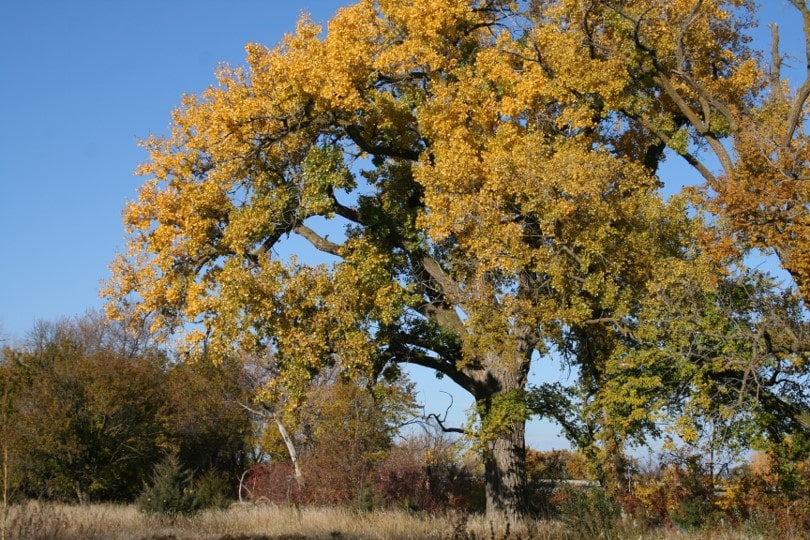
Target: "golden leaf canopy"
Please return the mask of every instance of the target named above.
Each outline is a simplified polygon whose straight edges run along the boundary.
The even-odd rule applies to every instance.
[[[390,361],[432,366],[475,394],[482,394],[492,357],[523,367],[568,327],[601,323],[619,331],[669,265],[688,264],[709,281],[705,224],[687,212],[687,197],[661,198],[657,173],[667,146],[694,168],[717,197],[715,210],[729,220],[714,223],[759,242],[790,243],[795,271],[807,273],[807,219],[806,188],[785,187],[779,198],[795,212],[785,232],[750,235],[735,219],[756,203],[749,198],[785,155],[803,155],[798,174],[806,175],[806,147],[799,132],[761,158],[747,148],[764,144],[750,123],[769,135],[784,128],[787,107],[761,107],[769,76],[743,38],[752,4],[745,0],[612,1],[364,0],[340,10],[325,29],[306,18],[273,49],[250,43],[245,67],[223,67],[214,86],[197,96],[186,96],[174,115],[170,135],[144,140],[150,159],[138,169],[148,180],[124,213],[129,249],[116,260],[106,291],[112,311],[131,304],[139,314],[152,316],[156,328],[184,331],[190,346],[203,345],[210,352],[271,347],[291,380],[302,380],[336,359],[349,368],[378,369]],[[320,261],[278,257],[274,248],[297,236],[325,255]],[[701,144],[717,153],[722,170],[716,174],[692,152]]]

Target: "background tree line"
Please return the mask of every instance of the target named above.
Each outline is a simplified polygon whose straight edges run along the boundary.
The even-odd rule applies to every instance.
[[[6,474],[3,493],[12,500],[28,498],[74,502],[107,501],[134,501],[152,481],[155,469],[190,483],[189,489],[216,489],[222,499],[271,497],[278,501],[306,500],[326,504],[350,504],[370,495],[372,473],[390,454],[400,427],[416,418],[412,385],[393,372],[377,380],[345,379],[336,369],[313,382],[305,402],[292,413],[283,411],[262,399],[257,381],[273,374],[268,362],[246,357],[219,362],[183,360],[182,355],[157,346],[144,327],[134,334],[127,325],[109,320],[96,311],[78,317],[36,324],[18,347],[4,347],[0,370],[2,464]],[[302,459],[306,482],[291,473],[289,448],[280,440],[279,424],[289,430],[292,444]],[[258,490],[251,479],[254,465],[272,466],[279,481]],[[295,482],[295,498],[288,491]]]
[[[432,512],[485,510],[484,463],[467,439],[447,436],[438,425],[425,423],[414,404],[413,385],[394,372],[375,380],[346,378],[338,365],[315,378],[302,404],[292,410],[265,401],[260,379],[272,374],[272,358],[245,357],[224,363],[184,362],[155,346],[146,331],[134,336],[123,326],[91,311],[82,316],[53,323],[37,323],[20,347],[6,347],[0,366],[4,495],[14,501],[29,498],[75,502],[144,500],[144,495],[179,489],[176,501],[153,508],[158,512],[192,511],[204,504],[228,504],[238,499],[242,501],[344,506],[359,510],[394,508]],[[739,392],[719,393],[711,404],[701,395],[680,396],[667,406],[671,422],[683,417],[683,408],[694,410],[697,434],[691,439],[670,442],[654,462],[646,462],[619,449],[611,459],[621,487],[603,481],[604,459],[585,434],[596,426],[584,403],[558,388],[561,410],[565,407],[565,431],[575,446],[572,451],[527,452],[527,496],[532,514],[567,520],[580,528],[582,514],[604,529],[624,511],[649,524],[698,527],[723,521],[756,524],[764,531],[810,525],[810,440],[791,427],[792,420],[750,407],[743,415]],[[751,289],[736,312],[721,315],[736,331],[721,331],[712,313],[713,339],[751,341],[734,320],[743,318],[739,309],[767,291]],[[302,474],[295,474],[289,445],[294,446]],[[743,454],[754,448],[761,450],[749,461]],[[735,414],[719,413],[731,401]],[[282,439],[280,422],[291,442]],[[778,306],[793,305],[782,296]],[[716,373],[706,375],[719,385]]]
[[[97,312],[80,317],[36,324],[20,348],[5,347],[0,371],[5,397],[3,405],[3,445],[8,454],[9,485],[18,496],[81,502],[103,500],[130,501],[142,490],[155,464],[167,454],[177,454],[186,467],[199,472],[212,470],[229,478],[239,473],[250,460],[251,422],[239,404],[246,396],[236,364],[193,364],[173,361],[168,353],[154,346],[145,331],[133,337],[119,324],[110,322]]]

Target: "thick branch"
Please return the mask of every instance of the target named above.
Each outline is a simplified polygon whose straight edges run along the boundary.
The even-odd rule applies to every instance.
[[[701,174],[708,183],[713,184],[716,182],[716,178],[712,172],[701,162],[693,155],[689,152],[683,151],[678,154]],[[645,128],[671,148],[672,138],[664,132],[659,129],[651,122],[645,118],[637,115],[630,114],[625,111],[625,114],[639,122]]]
[[[335,214],[340,216],[347,220],[360,225],[364,225],[357,210],[353,208],[344,205],[339,202],[334,194],[334,190],[330,187],[328,190],[328,195],[330,196]]]
[[[703,4],[703,0],[697,0],[690,13],[683,21],[680,28],[680,34],[676,50],[677,64],[678,68],[674,72],[683,80],[698,94],[703,110],[703,114],[707,128],[713,109],[720,113],[727,121],[732,131],[736,130],[736,121],[729,108],[723,103],[712,96],[703,85],[698,82],[685,70],[688,63],[686,59],[685,47],[686,35],[689,28],[696,18],[699,11]]]
[[[587,326],[602,325],[612,325],[621,335],[634,341],[639,342],[639,340],[632,328],[628,326],[620,319],[613,317],[600,317],[587,320],[582,323]]]
[[[701,136],[707,141],[718,158],[727,176],[732,177],[734,168],[732,159],[723,145],[713,134],[709,125],[711,110],[710,105],[723,115],[733,128],[735,124],[733,116],[727,107],[715,99],[696,81],[682,71],[673,72],[693,88],[698,95],[703,108],[704,119],[701,119],[697,112],[691,107],[677,90],[667,74],[667,70],[662,66],[655,49],[645,44],[641,38],[641,23],[646,13],[635,22],[634,41],[637,48],[649,56],[653,64],[655,72],[654,79],[662,88],[666,95],[671,98],[680,111]],[[682,45],[682,39],[692,19],[702,3],[702,0],[698,0],[689,18],[685,20],[681,28],[682,36],[677,49],[679,68],[685,64],[685,55]],[[634,20],[616,7],[612,8],[627,19]],[[709,178],[701,171],[705,178]]]
[[[810,432],[810,411],[802,404],[798,404],[792,403],[773,392],[768,389],[754,387],[748,390],[762,405],[765,409],[772,413],[775,417],[787,420],[794,428],[798,427],[806,432]],[[740,384],[737,389],[741,392],[745,391],[745,388]]]
[[[277,227],[272,235],[265,239],[261,246],[255,249],[250,253],[246,254],[246,258],[254,265],[258,265],[259,256],[263,252],[269,252],[284,233],[290,232],[283,227]]]
[[[417,306],[413,306],[413,309],[423,316],[437,323],[442,327],[446,328],[461,336],[466,330],[458,314],[455,310],[449,307],[443,307],[440,300],[436,299],[435,301],[427,302],[423,302]]]
[[[430,281],[425,292],[431,301],[417,306],[412,306],[417,312],[462,336],[465,331],[463,323],[457,312],[450,306],[459,306],[462,310],[465,309],[464,294],[459,284],[448,275],[441,267],[439,263],[423,250],[415,246],[410,241],[400,241],[404,250],[409,252],[417,279]]]
[[[401,343],[397,344],[391,344],[388,351],[393,360],[402,363],[408,363],[434,370],[443,375],[448,377],[465,390],[474,396],[479,395],[482,389],[480,384],[475,379],[464,373],[449,362],[436,357],[431,356],[423,351]]]
[[[299,488],[304,489],[305,487],[305,482],[303,474],[301,470],[296,448],[292,439],[283,423],[277,415],[272,415],[275,421],[280,434],[288,450],[289,455],[293,465],[295,478]]]
[[[810,11],[804,1],[796,0],[790,0],[791,4],[802,14],[805,49],[805,60],[806,68],[805,81],[797,92],[794,98],[787,124],[787,128],[782,143],[785,148],[789,145],[799,125],[802,111],[807,100],[810,95]]]
[[[375,156],[381,156],[404,159],[412,161],[419,161],[420,152],[402,148],[397,148],[392,146],[380,144],[372,144],[363,137],[359,127],[352,124],[344,127],[345,132],[349,137],[362,151]]]
[[[656,82],[660,84],[664,91],[673,101],[681,112],[696,130],[708,143],[718,158],[728,178],[733,176],[734,164],[728,152],[722,144],[714,135],[711,131],[708,124],[709,118],[702,120],[699,116],[683,98],[678,92],[667,75],[657,66]]]
[[[316,232],[305,225],[300,224],[291,229],[295,232],[307,240],[318,250],[335,256],[340,256],[340,251],[341,245],[330,241],[316,233]]]
[[[445,295],[452,299],[454,303],[462,303],[463,292],[458,283],[454,280],[443,270],[438,262],[427,254],[423,254],[420,259],[420,264],[428,274],[441,288]]]

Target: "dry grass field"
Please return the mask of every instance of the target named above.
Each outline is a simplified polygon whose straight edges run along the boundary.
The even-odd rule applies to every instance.
[[[483,517],[455,515],[433,517],[402,512],[382,512],[359,513],[338,509],[306,509],[284,508],[267,505],[235,505],[227,510],[210,510],[189,518],[178,518],[172,522],[145,517],[132,505],[99,504],[76,506],[32,502],[10,508],[5,525],[4,540],[105,540],[128,539],[161,540],[211,539],[221,540],[320,539],[507,539],[575,539],[596,537],[579,531],[573,531],[556,522],[532,522],[522,527],[509,529],[499,524],[488,523]],[[641,531],[628,522],[602,537],[609,538],[655,539],[666,540],[675,538],[689,540],[708,538],[731,540],[764,537],[759,535],[747,535],[738,531],[725,531],[684,533],[676,531]]]
[[[332,539],[345,538],[380,539],[433,538],[493,538],[518,537],[501,527],[492,527],[479,518],[454,517],[436,518],[414,515],[403,512],[386,512],[356,513],[340,509],[306,509],[284,508],[268,505],[235,505],[227,510],[209,510],[189,518],[179,517],[172,522],[144,516],[134,505],[99,504],[79,506],[48,504],[32,502],[11,508],[7,521],[6,539],[44,540],[49,539],[81,540],[149,539],[160,540],[210,539],[249,540],[272,539]],[[554,525],[542,524],[547,533],[537,538],[556,538]],[[536,536],[524,530],[520,537]]]

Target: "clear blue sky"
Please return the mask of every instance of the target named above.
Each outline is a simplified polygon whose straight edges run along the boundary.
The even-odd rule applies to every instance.
[[[197,93],[214,82],[213,74],[219,62],[242,63],[245,43],[252,41],[273,44],[294,27],[301,11],[309,11],[316,20],[328,20],[345,0],[278,1],[270,0],[235,0],[228,2],[204,0],[142,0],[137,2],[9,0],[0,9],[0,220],[0,318],[4,332],[21,337],[37,319],[51,320],[101,305],[97,292],[116,250],[124,247],[121,213],[126,200],[134,198],[141,180],[133,175],[134,168],[146,155],[135,140],[167,131],[171,113],[184,93]]]
[[[94,0],[7,0],[0,8],[0,275],[0,338],[21,339],[38,319],[53,320],[102,306],[97,292],[115,252],[123,247],[122,209],[127,199],[134,198],[141,180],[132,173],[146,155],[136,144],[136,139],[167,130],[171,110],[178,104],[183,93],[197,93],[214,82],[213,74],[218,63],[240,64],[244,58],[244,43],[254,41],[272,45],[293,28],[301,12],[309,12],[315,21],[327,21],[346,0],[277,1],[273,0],[142,0],[134,3]],[[802,67],[799,21],[786,0],[766,0],[762,20],[780,22],[785,47],[799,52],[790,62]],[[528,442],[537,448],[564,447],[555,430],[532,425]],[[432,410],[440,412],[447,401],[430,375],[419,374]],[[458,418],[466,405],[458,398],[454,409]],[[440,386],[451,389],[449,381]]]

